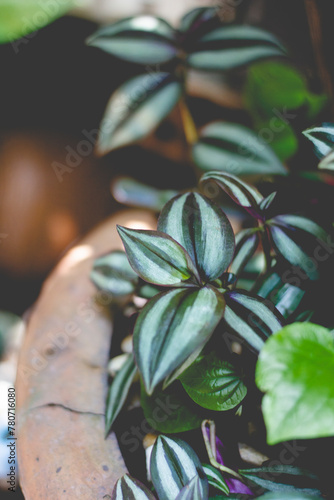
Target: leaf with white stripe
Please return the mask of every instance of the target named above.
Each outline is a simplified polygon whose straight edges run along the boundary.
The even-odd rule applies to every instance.
[[[265,300],[260,297],[244,291],[238,290],[224,292],[226,303],[224,317],[224,321],[229,328],[235,332],[251,346],[255,351],[260,351],[263,346],[266,339],[272,334],[280,330],[284,324],[284,318],[269,300]]]
[[[204,28],[206,32],[211,25],[213,20],[220,22],[219,18],[217,13],[220,7],[217,6],[213,7],[199,7],[192,10],[186,13],[182,18],[180,22],[179,31],[186,34],[188,36],[201,30],[201,32]]]
[[[108,434],[115,420],[122,408],[127,397],[135,376],[137,372],[137,368],[133,358],[133,355],[131,354],[117,373],[109,389],[106,406],[105,423],[105,433]]]
[[[246,65],[256,61],[268,58],[286,56],[286,50],[275,36],[264,30],[252,26],[240,25],[232,26],[221,26],[205,34],[194,43],[189,52],[187,59],[187,64],[193,68],[205,70],[228,70]]]
[[[228,495],[230,491],[227,485],[225,480],[220,472],[216,468],[209,464],[202,464],[203,468],[204,471],[208,479],[209,485],[210,485]]]
[[[128,259],[133,269],[141,278],[150,283],[166,286],[192,286],[199,280],[195,266],[189,256],[182,246],[169,236],[158,231],[146,230],[136,230],[127,228],[120,226],[116,226],[125,248]]]
[[[204,127],[201,132],[199,140],[193,147],[192,154],[194,162],[204,171],[213,170],[225,172],[236,175],[244,175],[257,174],[272,175],[277,174],[286,175],[287,171],[281,162],[267,143],[261,140],[257,134],[243,125],[224,122],[214,122]]]
[[[303,130],[303,135],[313,143],[314,151],[318,158],[322,158],[328,155],[333,150],[334,146],[334,123],[324,123],[322,126],[310,128],[304,131]]]
[[[223,315],[225,303],[223,295],[213,288],[209,287],[204,287],[199,289],[175,289],[157,295],[146,304],[140,313],[135,325],[133,338],[135,358],[144,382],[147,393],[152,394],[155,387],[178,367],[183,364],[192,353],[207,342]]]
[[[105,113],[101,124],[97,146],[97,150],[99,154],[105,154],[114,149],[130,144],[143,138],[155,129],[162,120],[169,114],[180,98],[183,90],[182,83],[169,73],[157,72],[159,73],[150,73],[134,77],[119,87],[111,97],[107,105]]]
[[[184,440],[163,436],[159,436],[154,445],[152,452],[150,466],[150,471],[153,484],[160,500],[174,500],[183,488],[191,481],[195,478],[199,479],[199,488],[201,496],[203,500],[208,498],[208,482],[199,459],[191,447]]]
[[[101,28],[88,38],[87,43],[88,45],[99,48],[121,59],[135,63],[146,64],[162,64],[172,60],[177,54],[178,50],[176,42],[176,34],[174,29],[164,20],[151,16],[137,16],[124,19],[115,23]]]
[[[240,231],[236,236],[236,246],[234,256],[232,263],[230,267],[230,272],[236,275],[240,274],[257,249],[260,241],[259,232],[253,229],[246,229]]]
[[[115,251],[103,256],[94,261],[93,269],[91,272],[90,277],[94,284],[100,289],[116,297],[119,296],[123,296],[134,292],[138,283],[138,277],[131,267],[124,251]]]
[[[276,224],[283,226],[300,229],[309,233],[317,239],[327,243],[328,234],[323,228],[313,221],[305,217],[294,215],[287,214],[277,216],[269,221],[268,222],[272,221]]]
[[[114,488],[112,495],[111,500],[156,500],[154,495],[141,483],[127,474],[126,474],[118,480]]]
[[[197,477],[195,476],[187,485],[183,487],[179,494],[177,496],[175,500],[207,500],[207,496],[204,497],[202,493],[201,484],[200,480],[198,476]]]
[[[184,247],[195,264],[203,281],[210,281],[216,279],[226,270],[232,260],[234,249],[234,236],[232,227],[228,219],[221,209],[215,205],[208,199],[200,194],[196,193],[187,193],[171,200],[166,204],[161,213],[158,222],[158,230],[168,234]]]

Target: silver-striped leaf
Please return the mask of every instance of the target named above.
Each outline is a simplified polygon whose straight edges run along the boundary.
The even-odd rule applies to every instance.
[[[179,378],[185,390],[192,400],[202,407],[216,411],[227,411],[237,406],[245,397],[247,393],[247,389],[240,376],[229,362],[220,359],[213,353],[198,358]]]
[[[193,286],[199,279],[196,269],[190,257],[183,247],[170,236],[159,231],[130,229],[120,226],[116,226],[125,248],[128,259],[133,269],[141,278],[150,283],[165,286]]]
[[[182,18],[180,22],[179,31],[186,34],[188,36],[208,25],[215,17],[219,22],[219,18],[217,14],[219,9],[218,5],[213,7],[199,7],[192,10],[186,13]]]
[[[105,433],[108,434],[115,420],[122,408],[127,397],[135,376],[137,372],[137,368],[133,358],[133,355],[131,354],[117,373],[110,386],[107,398],[105,420]]]
[[[224,318],[224,322],[231,330],[235,332],[251,346],[255,351],[260,351],[268,337],[272,334],[280,330],[284,325],[284,319],[271,302],[248,292],[237,290],[224,292],[226,303]]]
[[[223,295],[211,287],[205,287],[198,289],[174,289],[157,295],[146,304],[140,313],[135,325],[133,338],[135,358],[148,394],[152,394],[155,387],[186,361],[189,356],[207,342],[223,315],[225,303]]]
[[[87,44],[101,49],[121,59],[132,62],[142,64],[162,64],[170,61],[176,57],[178,50],[175,31],[165,20],[151,16],[137,16],[124,19],[113,24],[103,27],[88,38]]]
[[[199,478],[201,499],[208,499],[208,482],[199,459],[191,447],[184,441],[180,439],[163,436],[159,436],[156,441],[153,447],[150,464],[150,471],[153,484],[160,500],[174,500],[183,488],[191,481],[195,478]]]
[[[322,158],[328,155],[333,150],[334,146],[334,123],[325,123],[321,126],[315,127],[303,131],[303,135],[313,143],[314,151],[318,158]]]
[[[230,491],[228,486],[227,485],[225,480],[219,470],[216,469],[216,468],[209,464],[202,464],[203,468],[204,471],[208,479],[209,485],[210,485],[228,495]]]
[[[284,166],[267,143],[266,143],[253,131],[244,126],[237,124],[222,122],[214,122],[204,127],[201,131],[199,141],[193,146],[192,155],[194,162],[203,170],[207,171],[213,170],[225,172],[234,175],[251,175],[249,174],[272,175],[277,174],[286,175],[287,171]]]
[[[314,222],[307,218],[295,215],[281,215],[267,221],[274,246],[276,252],[284,257],[288,262],[301,268],[311,280],[315,280],[319,278],[319,264],[314,257],[314,249],[317,244],[323,242],[326,246],[328,235],[324,229]],[[308,236],[308,240],[311,240],[311,247],[305,244],[305,236]]]
[[[228,219],[221,209],[215,205],[208,199],[200,194],[191,192],[174,198],[166,204],[161,213],[158,222],[158,230],[168,234],[184,247],[194,262],[203,281],[205,282],[213,280],[219,277],[228,267],[232,259],[234,251],[234,236],[232,227]]]
[[[135,77],[120,86],[111,97],[107,105],[103,119],[101,124],[97,146],[97,150],[99,154],[105,154],[114,149],[130,144],[143,138],[155,129],[160,122],[169,114],[180,98],[183,90],[182,83],[169,73],[158,72],[156,73],[149,73]]]
[[[121,251],[114,251],[95,260],[90,276],[91,279],[98,288],[116,297],[122,296],[134,293],[138,283],[138,276],[131,267],[125,252]]]
[[[204,497],[203,494],[201,487],[201,483],[199,478],[200,477],[196,476],[186,485],[185,485],[177,496],[175,500],[207,500],[207,496]]]
[[[205,34],[197,40],[189,52],[187,59],[187,64],[193,68],[205,70],[228,70],[239,67],[267,58],[286,56],[286,51],[278,39],[270,33],[261,29],[252,26],[242,25],[235,25],[233,26],[221,26]]]
[[[230,267],[230,272],[236,275],[239,275],[254,254],[258,247],[260,240],[259,235],[259,231],[257,231],[252,228],[241,230],[236,236],[236,244],[234,256],[232,263]]]
[[[329,154],[324,157],[319,163],[318,166],[319,169],[328,170],[334,170],[334,150],[332,150]]]
[[[140,482],[136,479],[126,474],[118,480],[114,488],[112,495],[111,500],[156,500],[154,495]]]

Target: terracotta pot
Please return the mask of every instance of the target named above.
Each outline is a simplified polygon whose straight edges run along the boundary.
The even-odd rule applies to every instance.
[[[21,487],[27,500],[92,499],[109,499],[116,480],[127,471],[114,434],[104,440],[104,417],[107,388],[107,368],[112,332],[112,319],[105,295],[98,292],[88,277],[95,257],[122,246],[116,230],[115,223],[130,227],[153,228],[156,224],[154,217],[148,212],[129,210],[114,215],[91,233],[78,245],[68,252],[47,280],[29,318],[26,336],[20,353],[17,373],[18,461]]]

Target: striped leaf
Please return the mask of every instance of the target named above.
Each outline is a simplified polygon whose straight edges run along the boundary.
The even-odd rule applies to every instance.
[[[150,466],[150,471],[153,484],[160,500],[175,500],[177,496],[186,485],[195,478],[199,478],[201,499],[208,499],[208,482],[198,457],[191,447],[184,440],[163,436],[159,436],[154,445],[152,452]]]
[[[184,247],[194,262],[203,281],[210,281],[219,277],[227,268],[232,260],[234,249],[234,237],[233,230],[229,221],[224,213],[208,199],[197,193],[187,193],[171,200],[165,206],[160,215],[158,222],[158,229],[168,234]]]
[[[314,151],[318,158],[322,158],[326,156],[333,150],[334,146],[334,123],[324,123],[322,126],[310,128],[304,131],[303,132],[304,136],[308,139],[313,143]]]
[[[314,249],[317,243],[323,242],[326,246],[328,235],[324,229],[314,222],[304,217],[293,215],[281,215],[266,222],[269,227],[275,250],[289,262],[301,268],[311,280],[315,280],[319,278],[319,273],[318,269],[319,265],[314,258]],[[306,244],[311,240],[311,244]]]
[[[175,500],[207,500],[207,496],[205,497],[204,498],[203,493],[201,487],[201,482],[199,477],[195,476],[186,486],[185,485],[177,496]]]
[[[195,32],[201,32],[204,28],[207,32],[208,30],[207,26],[211,26],[211,24],[214,19],[219,23],[219,18],[217,14],[219,7],[215,6],[216,7],[199,7],[192,10],[188,12],[182,17],[179,28],[179,31],[189,36]]]
[[[280,174],[284,175],[288,172],[273,151],[255,132],[241,125],[223,122],[215,122],[204,127],[201,132],[199,140],[193,147],[192,154],[194,162],[203,170],[213,170],[225,172],[236,175],[265,174]]]
[[[134,328],[134,350],[136,361],[143,379],[147,393],[151,394],[157,385],[183,363],[197,349],[206,343],[223,315],[225,305],[223,296],[213,288],[205,287],[197,290],[177,289],[168,291],[157,295],[146,304],[140,313]]]
[[[181,96],[183,88],[181,82],[168,73],[157,72],[138,76],[128,81],[117,89],[109,101],[100,128],[97,149],[100,154],[104,154],[115,149],[137,141],[149,134],[171,111]]]
[[[158,231],[129,229],[118,225],[117,228],[125,248],[130,263],[134,271],[143,279],[148,282],[159,285],[168,286],[193,286],[197,272],[189,256],[182,246],[169,236]]]
[[[94,261],[93,269],[91,272],[90,277],[94,284],[100,289],[116,297],[133,293],[137,287],[138,281],[138,277],[131,267],[124,251],[114,251],[107,255],[100,257]]]
[[[284,323],[284,319],[281,314],[277,311],[272,303],[248,292],[237,290],[224,292],[226,303],[224,316],[224,320],[229,329],[235,332],[251,346],[255,351],[260,351],[263,346],[266,339],[272,334],[280,330]]]
[[[203,468],[204,471],[208,479],[209,485],[210,485],[228,495],[230,491],[221,473],[216,468],[209,464],[202,464]]]
[[[290,492],[297,492],[316,495],[320,493],[319,488],[319,479],[313,474],[306,470],[290,465],[278,464],[280,465],[269,465],[260,467],[247,469],[242,469],[238,471],[241,476],[256,485],[269,491]],[[272,476],[273,480],[270,479]]]
[[[259,60],[280,56],[286,56],[286,51],[277,38],[270,33],[252,26],[240,25],[233,26],[222,26],[212,30],[201,37],[194,43],[187,58],[188,65],[196,69],[209,70],[228,70],[246,65]]]
[[[114,488],[112,495],[111,500],[155,500],[155,496],[141,483],[127,474],[126,474],[118,480]]]
[[[322,159],[318,165],[319,170],[320,169],[329,170],[334,170],[334,150],[331,151],[331,152]]]
[[[107,436],[127,397],[134,378],[137,372],[137,368],[132,355],[129,355],[128,359],[117,373],[109,389],[106,406],[105,423],[105,430]]]
[[[202,407],[216,411],[226,411],[231,409],[238,405],[243,400],[247,393],[247,389],[242,380],[231,364],[218,358],[213,352],[208,355],[204,356],[197,359],[179,378],[185,390],[192,400]]]
[[[265,211],[269,209],[273,202],[277,194],[277,192],[273,192],[261,201],[260,205],[260,209],[263,211]]]
[[[231,273],[236,275],[240,274],[257,249],[260,241],[259,232],[252,229],[246,229],[239,232],[236,236],[236,246],[233,260],[230,269]]]
[[[101,49],[121,59],[135,63],[146,64],[159,64],[166,63],[176,57],[178,50],[176,44],[176,35],[174,29],[164,20],[151,16],[139,16],[124,19],[111,25],[105,26],[100,29],[87,39],[87,44]]]

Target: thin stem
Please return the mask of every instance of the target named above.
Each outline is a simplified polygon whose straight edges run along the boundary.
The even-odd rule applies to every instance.
[[[202,433],[204,441],[210,462],[213,466],[221,471],[233,476],[238,479],[242,481],[242,477],[238,473],[222,464],[218,463],[216,459],[216,441],[215,422],[210,420],[203,420],[201,427],[202,429]],[[209,426],[210,438],[208,437],[207,432],[207,426]]]
[[[185,99],[180,99],[179,106],[185,134],[186,139],[189,146],[191,146],[198,141],[198,136],[197,129],[191,114],[187,105]]]
[[[262,248],[264,253],[265,259],[265,268],[263,274],[264,274],[270,270],[271,268],[272,259],[271,254],[271,247],[267,228],[264,226],[262,226],[261,237]]]

